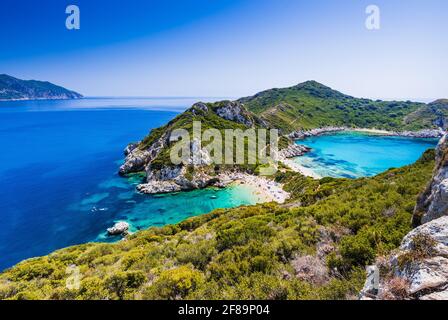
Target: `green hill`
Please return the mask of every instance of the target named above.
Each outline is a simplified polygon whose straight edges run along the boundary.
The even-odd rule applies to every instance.
[[[82,98],[82,95],[76,92],[68,90],[64,88],[48,82],[32,80],[21,80],[2,73],[0,76],[0,100],[21,100],[44,99],[73,99]]]
[[[424,126],[429,127],[432,125],[443,128],[444,130],[448,130],[448,99],[440,99],[421,107],[414,112],[406,116],[404,120],[406,124],[420,123]]]
[[[398,131],[434,128],[438,125],[433,123],[435,111],[439,108],[437,104],[428,114],[426,104],[407,101],[385,101],[356,98],[346,95],[314,81],[309,81],[289,88],[267,90],[250,97],[239,99],[250,111],[254,112],[273,126],[288,132],[300,129],[309,129],[327,126],[341,126],[365,128],[373,128]],[[408,117],[412,114],[418,113],[419,117]]]

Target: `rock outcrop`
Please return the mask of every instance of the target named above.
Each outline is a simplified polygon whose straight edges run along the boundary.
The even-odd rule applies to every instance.
[[[436,164],[435,173],[433,178],[426,189],[419,198],[414,213],[414,217],[413,221],[415,226],[425,223],[443,216],[448,215],[448,140],[447,136],[444,136],[439,143],[436,153]]]
[[[279,153],[279,157],[288,159],[289,158],[293,158],[301,156],[305,154],[306,153],[311,151],[311,148],[307,147],[307,146],[295,144],[291,144],[286,148],[280,151]]]
[[[445,135],[437,146],[436,157],[436,165],[433,177],[425,191],[420,196],[414,212],[413,222],[417,227],[405,236],[401,244],[400,248],[387,257],[379,258],[375,266],[370,267],[381,271],[379,286],[374,288],[378,292],[373,297],[371,291],[362,290],[361,299],[404,299],[443,300],[448,299],[448,189],[448,141]],[[366,283],[366,288],[369,288],[370,277]]]
[[[222,118],[227,120],[232,121],[246,125],[247,127],[251,127],[254,125],[254,121],[249,113],[240,102],[234,101],[227,101],[215,109],[216,114]]]
[[[125,148],[124,153],[124,155],[127,156],[138,147],[138,143],[131,143]]]
[[[415,229],[408,234],[404,239],[397,255],[393,257],[392,263],[396,271],[396,276],[406,279],[409,285],[409,294],[419,298],[435,292],[447,290],[448,286],[448,215],[447,216],[434,220]]]
[[[212,186],[222,187],[227,180],[220,176],[214,176],[199,166],[194,168],[190,173],[189,168],[185,166],[173,166],[169,167],[165,167],[159,170],[154,170],[149,167],[147,173],[147,182],[136,187],[139,192],[150,194],[154,194],[167,193],[200,189]]]
[[[108,234],[112,236],[121,235],[127,235],[129,228],[129,224],[126,222],[121,221],[116,223],[115,224],[113,227],[107,229]]]
[[[119,173],[121,175],[125,175],[129,173],[135,172],[144,171],[149,163],[157,157],[164,147],[168,146],[169,133],[167,131],[162,137],[158,139],[146,149],[141,149],[139,144],[131,144],[126,147],[124,151],[126,158],[124,164],[120,166]]]

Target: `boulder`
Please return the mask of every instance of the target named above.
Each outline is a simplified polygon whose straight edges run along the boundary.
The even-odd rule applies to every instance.
[[[391,259],[390,264],[394,272],[394,276],[406,281],[409,286],[408,290],[410,297],[417,298],[424,297],[434,299],[444,296],[438,293],[448,288],[448,215],[425,224],[413,230],[405,236],[399,249]],[[420,239],[428,239],[425,244],[416,244],[416,241],[423,241]],[[386,284],[384,290],[388,290]]]
[[[107,229],[108,234],[112,236],[119,235],[126,235],[128,232],[129,228],[129,224],[126,222],[121,221],[116,223],[115,224],[113,227]]]
[[[400,251],[408,251],[413,249],[413,240],[416,236],[421,235],[426,235],[433,239],[435,244],[434,249],[438,254],[443,255],[448,255],[448,216],[444,216],[444,217],[434,220],[417,228],[413,230],[405,236],[400,247]]]
[[[191,110],[192,113],[196,115],[204,114],[208,112],[208,108],[206,104],[201,102],[197,102],[199,103],[195,103],[190,110]]]

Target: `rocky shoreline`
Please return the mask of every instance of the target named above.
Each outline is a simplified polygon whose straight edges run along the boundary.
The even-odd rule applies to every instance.
[[[287,159],[302,156],[307,153],[311,151],[311,148],[308,147],[303,145],[294,144],[290,144],[287,148],[284,149],[279,152],[279,157]]]
[[[309,130],[301,130],[290,133],[288,137],[294,140],[301,140],[310,137],[326,134],[345,131],[348,132],[352,131],[359,132],[363,132],[381,135],[390,136],[394,136],[416,138],[441,138],[446,133],[441,129],[425,129],[417,131],[406,131],[398,132],[375,129],[361,128],[337,127],[331,127],[326,127],[313,129]]]
[[[232,172],[232,171],[221,173],[215,176],[208,175],[203,172],[199,172],[193,176],[191,180],[186,179],[182,167],[171,171],[164,176],[168,180],[158,179],[148,180],[146,183],[138,185],[137,190],[144,194],[158,194],[188,191],[210,187],[223,188],[236,184],[252,186],[266,201],[274,201],[280,203],[284,203],[289,197],[289,193],[283,190],[281,185],[264,177],[256,176],[251,174],[240,172]],[[176,176],[169,175],[174,173]]]

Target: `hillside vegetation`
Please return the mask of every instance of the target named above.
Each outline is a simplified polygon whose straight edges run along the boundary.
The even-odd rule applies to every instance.
[[[294,197],[287,205],[267,204],[216,211],[173,225],[141,231],[118,243],[113,244],[89,243],[57,251],[47,256],[27,260],[0,274],[0,299],[344,299],[356,297],[365,279],[364,267],[373,262],[376,256],[386,254],[399,245],[403,237],[411,229],[411,217],[417,196],[429,180],[434,166],[434,151],[428,151],[413,165],[388,171],[375,177],[355,180],[325,178],[321,180],[313,180],[289,171],[278,173],[275,179],[284,183]],[[71,290],[66,287],[66,268],[71,265],[80,267],[80,287]]]
[[[240,99],[247,109],[255,113],[268,122],[274,127],[283,129],[287,133],[300,129],[309,129],[327,126],[342,126],[364,128],[375,128],[395,131],[414,130],[437,127],[436,118],[437,104],[429,112],[426,104],[407,101],[385,101],[355,98],[341,93],[314,81],[309,81],[289,88],[271,89],[257,94],[253,96]],[[418,113],[419,117],[407,117],[414,113]]]

